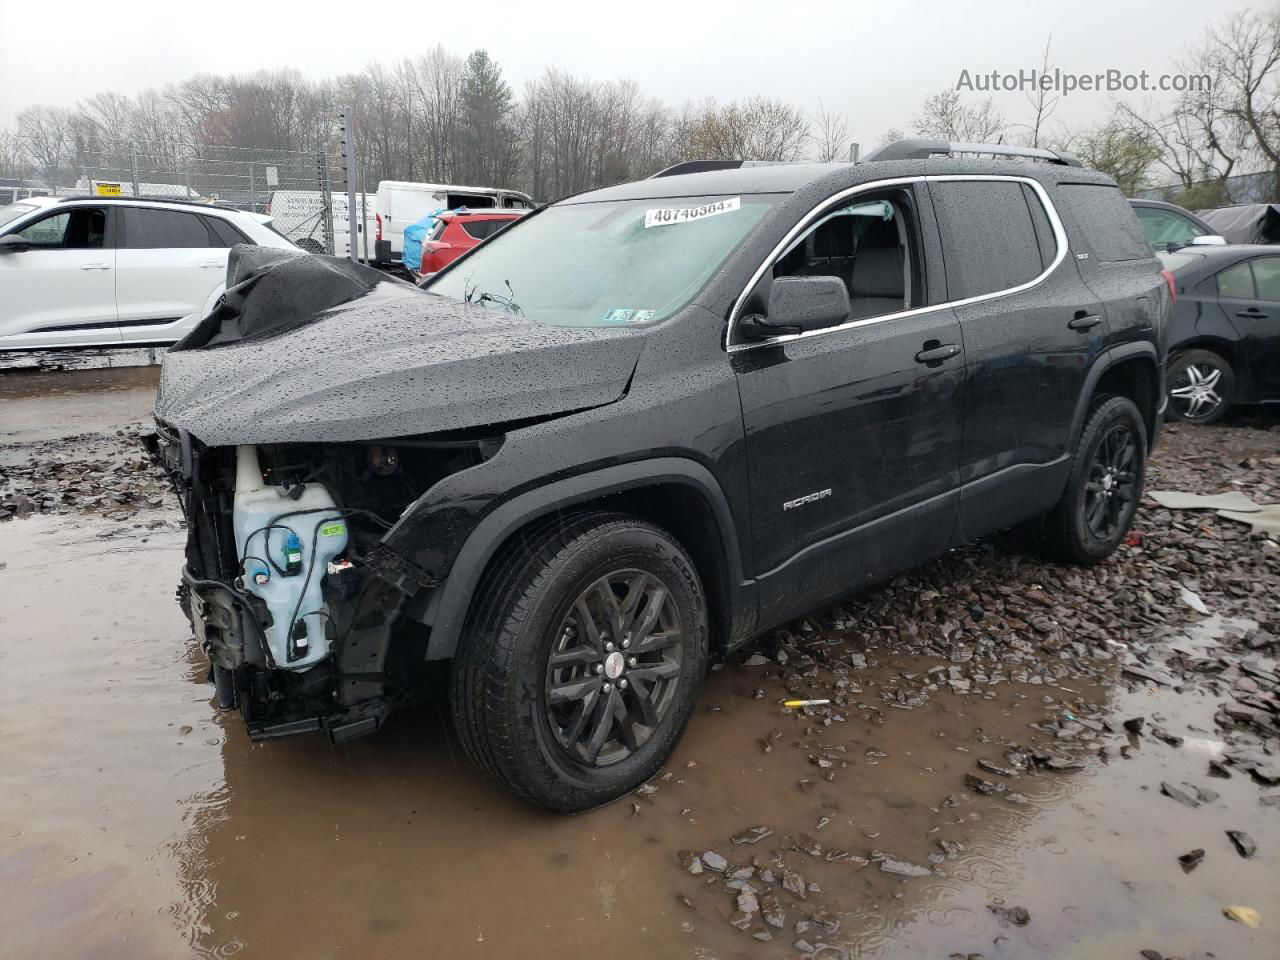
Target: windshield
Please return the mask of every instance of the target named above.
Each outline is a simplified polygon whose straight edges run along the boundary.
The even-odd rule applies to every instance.
[[[13,203],[8,205],[0,207],[0,228],[16,219],[39,208],[32,204]]]
[[[688,302],[781,195],[689,197],[555,205],[499,234],[425,286],[429,293],[515,311],[533,320],[549,324],[581,326],[634,325],[661,321]]]

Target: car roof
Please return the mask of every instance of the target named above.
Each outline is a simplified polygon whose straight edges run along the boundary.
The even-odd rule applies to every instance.
[[[446,211],[436,215],[436,219],[450,219],[454,220],[471,218],[476,219],[494,218],[501,219],[517,219],[527,214],[530,211],[522,210],[480,209],[479,210],[453,211]]]
[[[1049,182],[1093,183],[1115,185],[1111,179],[1102,174],[1077,167],[1035,161],[1007,159],[993,160],[940,157],[925,159],[822,163],[786,163],[750,166],[673,175],[621,184],[567,197],[558,202],[576,203],[721,195],[796,193],[810,188],[832,192],[845,187],[900,177],[969,175],[1022,176]]]

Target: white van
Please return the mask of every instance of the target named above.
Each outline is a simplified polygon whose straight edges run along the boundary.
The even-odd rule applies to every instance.
[[[395,181],[380,181],[376,196],[376,232],[375,259],[378,264],[398,262],[403,251],[403,233],[405,228],[437,210],[458,208],[487,209],[491,208],[529,210],[534,208],[535,202],[526,194],[515,190]]]
[[[300,247],[312,253],[324,253],[324,232],[322,219],[323,199],[320,191],[296,190],[277,190],[272,195],[267,211],[273,218],[274,229]],[[334,255],[345,258],[349,253],[348,197],[346,193],[334,191],[331,195],[331,227],[334,239]],[[360,260],[365,258],[365,236],[367,231],[370,238],[369,253],[373,254],[372,233],[375,229],[374,198],[356,194],[356,205],[365,214],[357,222],[357,255]]]

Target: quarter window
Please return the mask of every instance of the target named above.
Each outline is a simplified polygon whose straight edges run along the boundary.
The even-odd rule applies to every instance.
[[[920,304],[918,273],[913,255],[913,220],[908,193],[895,190],[892,194],[854,197],[851,202],[826,213],[774,263],[771,278],[833,276],[843,282],[849,294],[853,318],[862,319],[902,311]],[[756,296],[767,301],[767,290],[760,290]]]
[[[1248,261],[1235,265],[1223,271],[1217,275],[1218,292],[1220,296],[1233,299],[1255,299],[1255,291],[1253,277]]]
[[[1022,183],[1011,181],[943,181],[930,184],[943,244],[949,299],[958,300],[1005,291],[1034,280],[1046,268],[1045,255],[1051,263],[1056,251],[1049,222],[1037,195],[1030,197],[1044,221],[1038,230]],[[1043,244],[1040,234],[1047,231]]]
[[[99,249],[105,245],[106,211],[95,208],[77,208],[51,215],[26,226],[15,234],[35,246],[45,249]]]
[[[1080,244],[1098,261],[1112,262],[1153,258],[1153,252],[1131,207],[1118,188],[1099,184],[1063,184],[1058,188],[1066,201],[1071,215],[1078,228]]]

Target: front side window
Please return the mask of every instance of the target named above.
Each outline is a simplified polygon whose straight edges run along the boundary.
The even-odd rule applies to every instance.
[[[517,312],[539,323],[580,326],[636,325],[662,321],[687,303],[778,200],[780,195],[758,194],[565,203],[552,206],[511,226],[441,273],[424,288],[428,293]]]
[[[930,185],[943,245],[949,300],[961,300],[1005,291],[1035,280],[1052,261],[1056,248],[1049,221],[1037,194],[1015,181],[938,181]],[[1038,215],[1039,227],[1033,213],[1033,203]]]
[[[128,207],[123,210],[125,231],[124,243],[130,249],[198,248],[224,245],[206,226],[202,218],[195,214],[176,211],[136,207]]]
[[[25,226],[14,234],[36,247],[44,249],[98,249],[104,247],[106,224],[106,211],[95,208],[75,208],[48,216]]]
[[[902,311],[919,304],[919,286],[913,253],[914,220],[909,196],[904,190],[856,197],[852,201],[826,213],[785,251],[774,264],[771,275],[775,279],[785,277],[837,277],[843,282],[849,294],[852,319],[863,319]],[[760,290],[760,295],[767,298],[766,291]]]
[[[1188,245],[1193,238],[1207,234],[1208,232],[1187,217],[1172,211],[1159,208],[1137,207],[1135,210],[1148,243],[1157,250],[1168,250]]]

